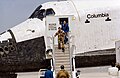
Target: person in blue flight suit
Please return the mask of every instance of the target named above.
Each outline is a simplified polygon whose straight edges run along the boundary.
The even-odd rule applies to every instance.
[[[68,23],[65,22],[67,21],[64,21],[61,28],[65,33],[65,37],[64,41],[65,45],[68,41],[68,36],[69,28]]]
[[[51,66],[48,66],[48,68],[46,72],[45,73],[45,78],[55,78],[53,76],[53,72],[51,70]]]

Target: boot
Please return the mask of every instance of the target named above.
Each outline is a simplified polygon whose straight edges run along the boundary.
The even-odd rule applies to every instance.
[[[61,47],[58,47],[58,49],[61,49]]]
[[[61,49],[61,45],[59,43],[58,45],[58,49]]]
[[[62,48],[62,52],[66,51],[64,50],[66,49]]]

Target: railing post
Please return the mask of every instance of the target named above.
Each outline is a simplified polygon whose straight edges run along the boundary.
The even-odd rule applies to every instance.
[[[49,44],[47,47],[47,48],[52,49],[52,53],[53,65],[53,72],[55,70],[54,66],[55,68],[55,58],[54,45],[54,36],[48,36],[47,39],[47,44]]]
[[[52,36],[52,43],[53,41],[52,46],[53,50],[53,54],[52,59],[53,57],[53,64],[54,74],[54,76],[56,71],[55,70],[56,65],[55,67],[55,52],[54,47],[55,49],[54,44],[55,44],[54,41],[54,36]]]
[[[70,66],[71,74],[71,78],[73,78],[72,68],[73,68],[72,64],[74,63],[72,63],[73,51],[75,50],[74,37],[72,34],[71,36],[69,32],[68,38],[69,42],[69,46],[70,58]]]
[[[69,44],[68,44],[70,56],[70,77],[73,78],[72,75],[72,59],[71,46],[71,41],[70,43],[71,38],[70,37],[70,33],[68,33],[68,40]]]

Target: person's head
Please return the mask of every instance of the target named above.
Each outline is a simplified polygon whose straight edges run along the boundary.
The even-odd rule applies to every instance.
[[[58,30],[62,29],[60,28],[62,27],[58,27]]]
[[[61,27],[58,27],[58,31],[62,30],[61,29]]]
[[[66,24],[66,21],[62,22],[65,24]]]
[[[61,65],[60,68],[63,69],[64,69],[64,65]]]
[[[49,67],[46,69],[51,70],[51,66],[47,66]]]

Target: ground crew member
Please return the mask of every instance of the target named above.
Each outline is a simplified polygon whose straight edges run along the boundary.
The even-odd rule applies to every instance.
[[[55,37],[58,35],[58,49],[61,49],[62,48],[63,53],[65,51],[64,47],[65,49],[64,44],[64,39],[65,35],[64,30],[63,32],[59,26],[58,28],[58,32],[56,32]],[[61,46],[61,44],[62,44],[62,45]]]
[[[69,73],[65,70],[64,69],[64,65],[61,65],[60,69],[61,67],[61,69],[58,73],[56,77],[57,78],[69,78]]]
[[[45,73],[45,78],[53,78],[53,72],[51,70],[51,66],[48,66],[48,68],[46,72]]]

